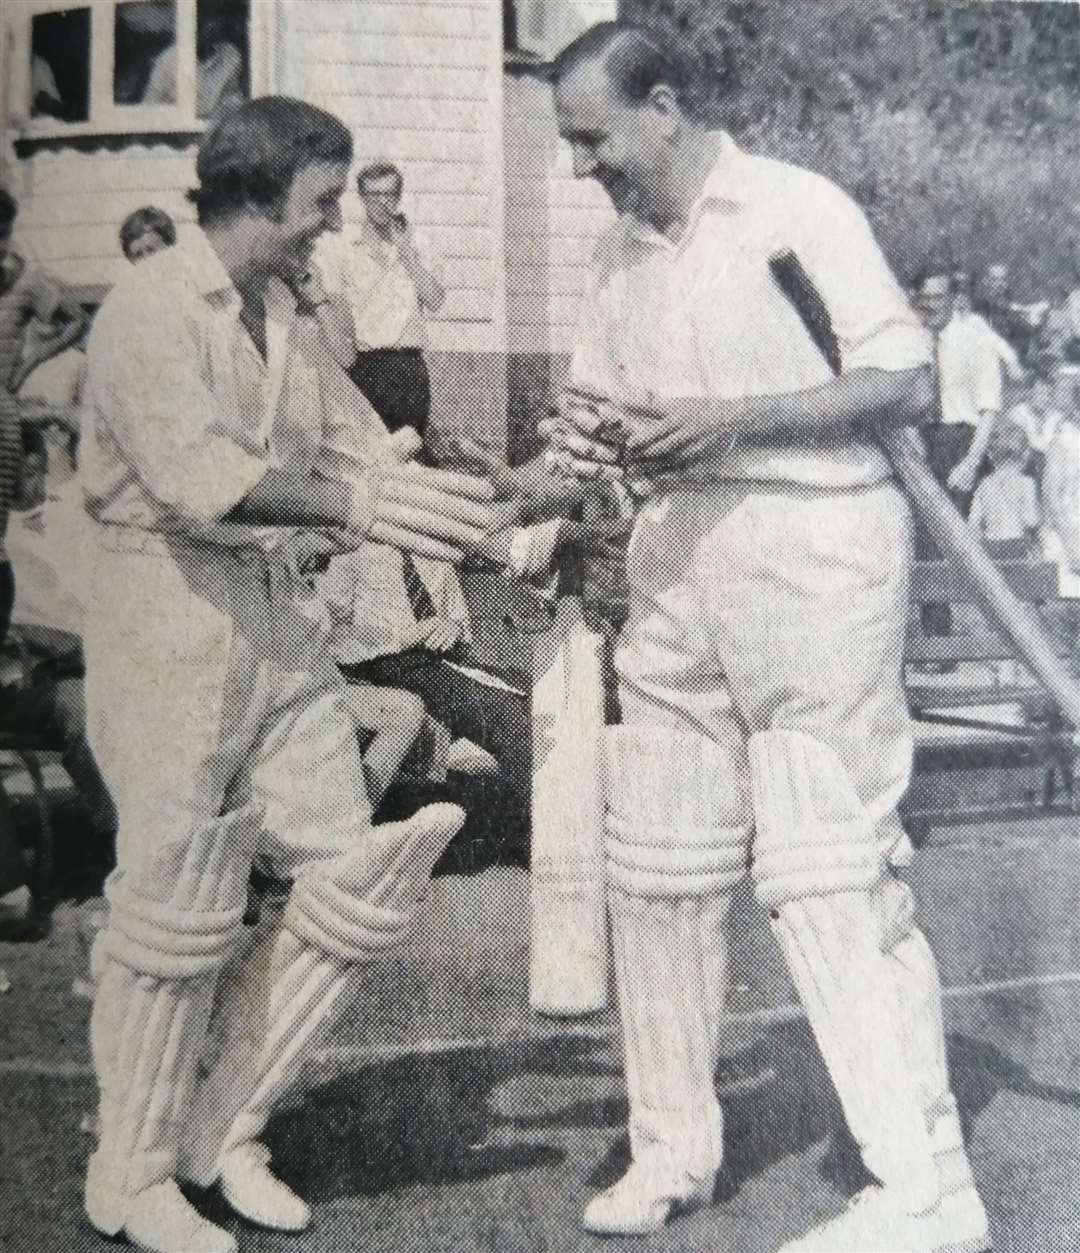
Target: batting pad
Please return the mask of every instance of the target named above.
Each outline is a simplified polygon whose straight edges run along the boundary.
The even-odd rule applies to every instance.
[[[136,871],[118,871],[109,885],[110,918],[95,957],[100,971],[91,1024],[91,1044],[101,1092],[101,1136],[87,1173],[86,1206],[94,1225],[108,1234],[118,1234],[127,1220],[130,1199],[144,1189],[174,1175],[180,1134],[188,1114],[197,1063],[206,1032],[216,977],[241,932],[252,845],[260,828],[261,810],[245,809],[203,826],[187,841],[147,859]]]
[[[705,737],[680,733],[657,725],[612,727],[607,731],[605,847],[609,883],[627,893],[656,899],[714,895],[728,891],[745,874],[750,825],[748,807],[742,792],[739,769],[726,753]]]
[[[771,923],[866,1165],[885,1185],[898,1187],[913,1213],[935,1205],[940,1189],[924,1114],[907,1056],[892,972],[882,947],[883,919],[873,895],[887,875],[870,822],[837,755],[826,745],[801,732],[775,731],[752,736],[749,745],[756,825],[753,871],[759,899],[770,908]]]
[[[328,1035],[356,985],[355,966],[378,958],[407,937],[434,865],[464,823],[464,810],[450,803],[426,806],[409,820],[372,827],[356,850],[333,860],[314,863],[295,883],[270,955],[265,1033],[257,1052],[237,1059],[227,1047],[201,1089],[197,1105],[208,1121],[189,1153],[192,1177],[210,1183],[225,1152],[260,1136],[273,1109],[299,1078],[306,1056]],[[234,1035],[244,1049],[242,1032]]]
[[[612,885],[609,894],[615,969],[623,1031],[633,1157],[654,1175],[660,1194],[684,1199],[719,1170],[723,1149],[723,1119],[714,1086],[727,981],[727,920],[729,896],[647,899]]]
[[[940,976],[935,956],[926,938],[916,925],[914,897],[909,885],[890,874],[872,893],[872,900],[882,933],[882,946],[894,985],[903,1042],[919,1100],[925,1111],[929,1127],[935,1124],[935,1110],[951,1101],[945,1043]]]
[[[758,898],[764,906],[837,892],[868,891],[882,879],[883,861],[876,837],[876,826],[866,812],[837,753],[826,743],[800,731],[776,730],[754,734],[748,743],[756,830],[752,869]]]

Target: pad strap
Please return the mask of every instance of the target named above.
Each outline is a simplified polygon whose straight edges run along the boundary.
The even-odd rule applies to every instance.
[[[283,925],[298,938],[331,956],[348,963],[367,961],[400,944],[408,936],[414,913],[378,906],[350,894],[321,872],[313,871],[302,876],[294,887],[284,914]]]
[[[746,873],[748,830],[746,825],[701,827],[661,825],[648,827],[630,822],[618,814],[609,812],[605,825],[605,847],[609,881],[627,893],[654,898],[709,895],[728,891]]]
[[[136,972],[164,979],[193,978],[216,971],[227,961],[242,930],[244,901],[228,908],[201,912],[190,912],[140,896],[126,887],[122,879],[107,889],[111,912],[109,929],[99,938],[107,955]]]
[[[748,807],[740,791],[738,763],[720,745],[701,736],[683,734],[658,725],[613,727],[606,732],[607,758],[605,845],[609,883],[630,895],[660,899],[712,895],[729,891],[746,872],[750,826]]]

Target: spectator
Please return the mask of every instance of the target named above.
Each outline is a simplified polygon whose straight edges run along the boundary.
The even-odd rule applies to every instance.
[[[136,210],[125,218],[119,230],[120,245],[127,260],[134,265],[155,253],[176,244],[176,228],[173,219],[164,211],[153,206],[145,206]]]
[[[1070,244],[1072,276],[1071,281],[1062,283],[1055,291],[1055,298],[1043,329],[1042,346],[1044,352],[1054,363],[1080,364],[1080,240],[1074,239]]]
[[[1023,360],[1027,360],[1032,349],[1037,326],[1033,320],[1031,308],[1016,303],[1012,298],[1010,277],[1008,267],[1002,263],[993,263],[985,271],[974,305],[975,310],[1010,346]]]
[[[1039,372],[1035,376],[1027,393],[1008,413],[1009,421],[1023,432],[1028,448],[1026,470],[1037,484],[1041,483],[1046,453],[1062,422],[1062,402],[1067,403],[1067,390],[1064,384],[1045,372]]]
[[[989,440],[1003,404],[1002,353],[999,338],[980,315],[955,308],[951,274],[943,270],[927,274],[918,287],[918,301],[927,325],[935,333],[939,404],[938,421],[926,429],[929,459],[935,475],[946,485],[959,509],[966,515],[982,466]]]
[[[979,485],[974,494],[969,519],[971,525],[988,545],[1008,545],[1020,548],[1026,553],[1034,550],[1039,534],[1040,514],[1035,481],[1023,471],[1027,452],[1027,441],[1023,430],[1015,424],[1005,423],[996,428],[990,443],[989,458],[994,469]]]
[[[404,179],[396,166],[382,162],[361,169],[356,184],[366,214],[363,223],[340,238],[324,237],[319,246],[319,267],[327,292],[348,315],[344,325],[352,330],[352,341],[334,344],[334,353],[391,432],[410,425],[422,436],[426,434],[431,405],[430,379],[425,359],[425,316],[443,306],[446,292],[424,258],[425,248],[400,210]]]

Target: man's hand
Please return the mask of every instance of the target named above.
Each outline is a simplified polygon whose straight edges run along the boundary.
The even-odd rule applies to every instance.
[[[427,620],[422,624],[426,627],[430,624],[430,631],[422,641],[422,646],[432,652],[445,653],[450,652],[461,641],[464,631],[463,624],[445,617],[438,616]]]
[[[547,463],[554,472],[586,481],[599,479],[615,481],[623,477],[621,455],[626,435],[625,412],[607,398],[568,387],[560,397],[556,412],[549,418],[540,423],[540,435],[551,445]]]
[[[967,494],[973,490],[978,472],[979,463],[966,458],[955,466],[948,476],[947,485],[950,490]]]
[[[377,543],[384,543],[420,555],[457,563],[466,552],[480,549],[485,538],[498,523],[492,505],[494,494],[491,484],[478,477],[413,464],[386,465],[376,483],[364,482],[357,485],[349,529]]]
[[[665,408],[657,408],[649,417],[632,420],[626,443],[626,460],[633,476],[638,474],[646,479],[692,471],[714,463],[730,452],[734,444],[737,416],[736,403],[711,400],[706,404],[683,404],[676,402]]]
[[[321,305],[329,303],[329,296],[326,290],[322,277],[317,268],[313,267],[303,275],[296,278],[292,284],[292,289],[297,301],[299,311],[304,314],[313,314],[315,309]]]

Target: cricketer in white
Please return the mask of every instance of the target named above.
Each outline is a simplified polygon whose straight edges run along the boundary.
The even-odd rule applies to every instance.
[[[100,1140],[89,1164],[85,1207],[95,1227],[161,1253],[232,1253],[236,1240],[189,1205],[175,1180],[218,1185],[232,1208],[259,1225],[299,1231],[310,1221],[309,1207],[273,1174],[260,1136],[275,1103],[296,1079],[303,1057],[344,1007],[356,968],[404,938],[435,862],[464,820],[456,805],[430,806],[404,823],[372,826],[356,739],[321,618],[300,595],[283,540],[296,527],[327,527],[327,552],[375,539],[452,560],[491,528],[489,485],[469,477],[386,463],[350,475],[319,469],[325,439],[354,391],[329,356],[313,310],[296,308],[315,242],[323,231],[340,229],[339,201],[352,155],[351,136],[336,118],[299,101],[269,96],[242,106],[208,132],[197,159],[199,229],[122,278],[100,310],[89,349],[89,407],[83,446],[83,484],[94,533],[86,643],[89,736],[119,811],[118,865],[107,886],[110,921],[95,946],[96,993],[90,1033],[100,1092]],[[253,950],[237,957],[253,853],[270,852],[295,878],[287,906]],[[212,1012],[218,1048],[205,1048]]]
[[[910,511],[872,437],[873,425],[919,422],[928,403],[930,346],[855,203],[814,173],[743,153],[727,135],[700,124],[687,101],[692,79],[677,47],[655,32],[608,22],[589,31],[561,54],[554,66],[556,112],[579,177],[596,177],[621,213],[593,265],[573,367],[573,392],[549,431],[564,468],[585,477],[621,475],[654,488],[638,516],[629,550],[630,617],[615,656],[624,724],[607,732],[606,850],[609,910],[625,1048],[633,1162],[625,1177],[590,1203],[583,1222],[595,1233],[641,1233],[658,1229],[680,1208],[710,1202],[722,1155],[722,1114],[713,1088],[726,990],[726,931],[732,889],[749,868],[868,1169],[878,1178],[835,1219],[784,1246],[784,1251],[974,1253],[989,1246],[986,1216],[971,1175],[946,1068],[939,978],[933,954],[916,925],[911,891],[892,869],[912,856],[895,811],[911,773],[912,745],[901,677],[910,557]],[[776,258],[794,259],[828,313],[840,359],[834,366],[772,269]]]

